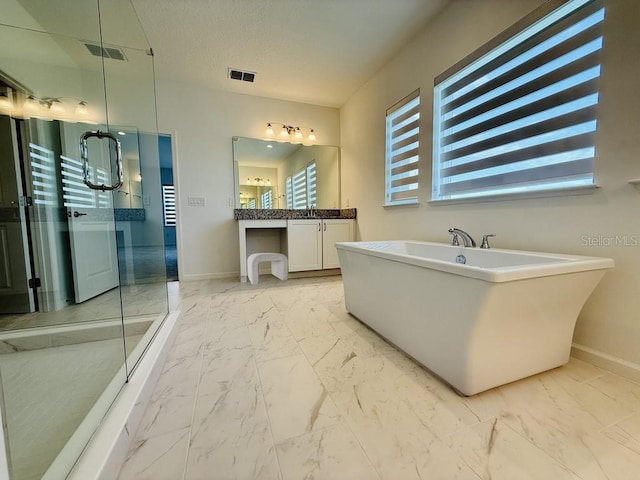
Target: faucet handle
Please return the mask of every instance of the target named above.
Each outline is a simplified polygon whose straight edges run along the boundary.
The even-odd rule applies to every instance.
[[[494,237],[497,235],[493,234],[487,234],[483,235],[481,246],[480,248],[485,249],[489,249],[491,248],[489,244],[489,237]]]

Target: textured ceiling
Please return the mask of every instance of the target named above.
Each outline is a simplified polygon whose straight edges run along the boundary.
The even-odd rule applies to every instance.
[[[207,86],[214,89],[333,107],[339,107],[425,25],[448,0],[131,0],[155,53],[157,75]],[[229,67],[258,73],[253,84],[229,79],[226,72]]]

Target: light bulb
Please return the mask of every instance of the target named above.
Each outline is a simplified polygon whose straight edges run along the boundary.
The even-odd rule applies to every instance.
[[[272,137],[274,134],[273,128],[272,127],[270,122],[269,124],[268,122],[266,132],[265,130],[266,135]]]
[[[84,117],[88,115],[88,111],[86,102],[82,101],[80,101],[76,107],[75,109],[75,113],[77,116]]]
[[[65,113],[65,109],[62,103],[57,99],[51,99],[49,108],[51,112],[52,113],[56,115],[60,115]]]
[[[289,135],[288,129],[285,127],[287,126],[283,126],[281,132],[280,131],[280,136],[284,138],[288,137]]]
[[[313,129],[310,129],[310,132],[308,136],[308,140],[311,141],[315,141],[316,139],[316,137]]]
[[[296,130],[294,136],[297,139],[302,139],[303,137],[302,133],[299,127],[296,127]]]
[[[0,111],[11,111],[13,104],[11,98],[6,93],[2,93],[1,95],[0,93]]]
[[[25,113],[30,114],[38,112],[40,108],[40,106],[33,96],[30,95],[25,101],[22,108]]]

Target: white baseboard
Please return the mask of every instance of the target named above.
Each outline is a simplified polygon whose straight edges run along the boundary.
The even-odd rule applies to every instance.
[[[617,357],[612,356],[583,345],[572,343],[571,356],[590,363],[598,367],[605,369],[636,382],[640,382],[640,365]]]
[[[187,274],[179,273],[179,281],[193,281],[217,279],[234,279],[238,280],[240,276],[239,270],[235,272],[212,273],[202,274]]]
[[[130,379],[124,386],[70,474],[67,480],[116,480],[127,455],[133,438],[161,371],[168,353],[177,334],[178,328],[179,312],[171,312],[155,336]]]

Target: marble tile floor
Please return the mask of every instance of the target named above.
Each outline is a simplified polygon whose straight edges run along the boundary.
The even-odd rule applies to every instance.
[[[179,331],[118,480],[330,479],[449,480],[632,480],[640,478],[640,385],[574,358],[565,366],[465,399],[345,311],[341,277],[295,279],[283,283],[265,275],[257,286],[222,280],[175,284],[170,296],[183,312]]]

